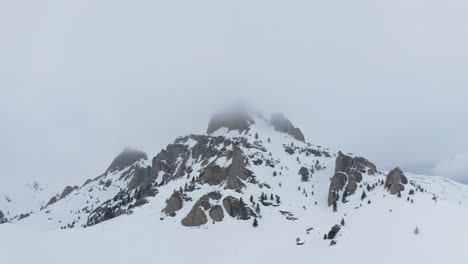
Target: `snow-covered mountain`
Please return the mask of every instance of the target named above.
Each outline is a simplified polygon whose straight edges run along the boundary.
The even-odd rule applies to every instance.
[[[336,263],[348,260],[370,263],[361,258],[366,255],[380,257],[379,262],[390,263],[406,257],[408,261],[423,260],[430,262],[468,257],[459,245],[468,242],[468,231],[460,225],[467,220],[468,186],[440,177],[421,176],[402,171],[395,163],[395,169],[389,172],[379,170],[377,166],[365,158],[308,143],[300,130],[281,114],[275,114],[268,118],[257,112],[243,109],[234,109],[215,115],[210,122],[206,134],[180,137],[150,160],[145,153],[128,148],[118,155],[103,174],[78,186],[69,186],[48,200],[47,204],[26,215],[5,217],[10,224],[2,225],[0,230],[13,234],[23,228],[56,229],[73,229],[68,231],[50,231],[59,239],[67,234],[71,237],[99,237],[104,234],[115,239],[119,236],[159,245],[153,251],[147,246],[141,246],[167,260],[172,258],[177,263],[190,260],[199,263],[209,260],[231,263],[240,258],[249,263],[279,263],[284,260],[305,263],[316,258],[319,263]],[[426,253],[427,247],[445,245],[440,254]],[[125,262],[126,258],[110,257],[113,262]],[[112,239],[108,241],[93,238],[94,243],[111,243]],[[426,256],[407,256],[425,252]],[[140,256],[151,257],[147,252]],[[40,235],[42,231],[32,231]]]

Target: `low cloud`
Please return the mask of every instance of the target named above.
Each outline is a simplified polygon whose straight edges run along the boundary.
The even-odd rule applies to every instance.
[[[468,184],[468,153],[465,153],[454,156],[452,159],[445,160],[439,163],[434,167],[432,171],[434,175],[438,175],[450,178],[457,181]]]

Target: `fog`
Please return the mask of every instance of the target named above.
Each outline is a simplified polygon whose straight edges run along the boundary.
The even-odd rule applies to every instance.
[[[468,2],[459,0],[333,1],[104,1],[89,0],[55,1],[0,1],[0,142],[1,186],[33,180],[58,188],[71,184],[78,184],[103,172],[116,154],[128,146],[144,150],[151,157],[177,137],[191,133],[204,133],[211,114],[241,100],[265,112],[281,111],[302,130],[308,142],[367,157],[385,171],[399,165],[404,171],[445,176],[468,183],[468,89]]]

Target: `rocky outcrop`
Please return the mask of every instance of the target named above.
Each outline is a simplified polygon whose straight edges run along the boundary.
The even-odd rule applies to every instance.
[[[148,159],[147,154],[141,151],[135,150],[129,148],[125,148],[123,152],[118,155],[112,162],[106,172],[111,172],[118,171],[122,170],[138,161],[143,159],[144,160]]]
[[[174,216],[176,211],[178,211],[182,208],[183,204],[183,200],[179,191],[175,191],[171,196],[166,202],[166,207],[162,211],[168,215],[170,215]]]
[[[162,178],[161,180],[166,183],[171,180],[179,178],[185,175],[187,168],[186,163],[188,158],[190,154],[188,149],[186,145],[182,144],[174,143],[176,144],[170,144],[163,150],[154,157],[152,161],[152,167],[151,171],[148,176],[143,182],[143,186],[148,186],[154,183],[161,171]]]
[[[207,217],[204,211],[199,207],[194,207],[190,212],[182,221],[182,225],[190,227],[194,227],[203,225],[207,223]]]
[[[233,146],[232,162],[228,167],[224,168],[217,165],[213,163],[205,167],[205,168],[202,172],[198,181],[203,184],[214,185],[219,185],[225,182],[226,184],[225,188],[229,189],[238,190],[242,189],[246,185],[242,182],[248,179],[249,175],[248,171],[245,166],[243,154],[242,150],[237,146]]]
[[[363,173],[366,173],[370,175],[374,175],[377,171],[376,166],[371,162],[364,158],[360,157],[354,157],[344,154],[340,151],[336,159],[335,164],[335,173],[331,180],[328,197],[328,206],[331,206],[336,201],[337,195],[339,191],[345,190],[347,195],[351,195],[355,193],[357,189],[358,185],[363,179]]]
[[[401,169],[397,167],[394,170],[390,171],[386,178],[385,185],[384,185],[387,190],[393,195],[397,194],[405,189],[404,187],[408,182],[407,178],[406,177]]]
[[[228,169],[227,183],[226,188],[231,189],[238,190],[244,187],[245,186],[242,181],[244,181],[247,179],[245,166],[244,159],[242,151],[239,147],[235,146],[233,148],[233,153],[232,162]]]
[[[237,130],[241,133],[250,129],[250,125],[255,123],[249,114],[247,110],[242,107],[231,109],[214,115],[211,119],[206,133],[211,134],[219,129],[223,127],[228,129],[229,131],[233,130]]]
[[[305,142],[305,138],[303,134],[299,128],[293,126],[293,124],[289,120],[285,118],[283,114],[279,113],[275,114],[273,114],[271,118],[270,123],[274,128],[277,131],[289,134],[290,135],[294,138],[299,141]]]
[[[65,198],[67,196],[76,189],[78,189],[78,188],[76,185],[75,187],[67,186],[63,191],[60,196],[59,199],[59,200]]]
[[[302,182],[306,182],[309,181],[309,169],[308,169],[305,167],[301,167],[301,168],[298,173],[300,176],[301,174],[301,180]]]
[[[187,216],[183,219],[182,220],[182,225],[192,227],[196,226],[200,226],[206,224],[208,220],[205,211],[209,210],[211,208],[211,204],[210,204],[208,195],[203,195],[195,204]]]
[[[344,188],[346,184],[347,180],[347,176],[345,173],[341,172],[336,172],[332,178],[331,180],[328,197],[328,206],[331,206],[336,200],[336,194]]]
[[[216,205],[212,206],[209,212],[209,215],[212,220],[216,222],[221,222],[224,218],[224,213],[222,208],[223,207],[219,205]]]
[[[53,196],[46,205],[47,206],[48,206],[57,202],[58,201],[57,196]]]
[[[256,217],[256,215],[252,209],[246,205],[243,201],[231,196],[227,197],[223,199],[223,204],[224,208],[229,215],[234,218],[242,220],[247,220],[251,218],[252,217]]]

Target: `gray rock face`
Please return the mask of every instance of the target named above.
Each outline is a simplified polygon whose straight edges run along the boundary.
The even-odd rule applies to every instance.
[[[234,145],[233,149],[232,162],[227,168],[223,168],[217,165],[211,164],[206,167],[202,172],[198,181],[204,184],[215,185],[219,185],[226,181],[226,188],[228,189],[239,190],[245,186],[243,182],[248,179],[248,175],[247,171],[245,167],[244,159],[242,150],[238,147]]]
[[[212,186],[215,185],[219,185],[226,179],[227,173],[227,168],[222,168],[220,167],[221,166],[209,164],[202,172],[199,181],[204,184],[207,184]]]
[[[138,167],[139,168],[135,168],[131,179],[128,185],[128,190],[133,190],[141,185],[145,182],[145,178],[147,180],[147,184],[148,186],[151,182],[152,183],[149,179],[147,179],[151,169],[150,167],[146,168]]]
[[[250,116],[247,110],[241,108],[232,109],[215,115],[211,118],[207,131],[208,134],[211,134],[220,128],[224,127],[228,129],[229,131],[233,130],[237,130],[241,133],[250,129],[250,124],[254,124],[254,120]]]
[[[209,197],[206,195],[204,195],[197,201],[187,216],[183,219],[182,220],[182,225],[192,227],[196,226],[200,226],[206,224],[208,220],[205,211],[209,210],[211,207],[211,205],[209,201]]]
[[[186,163],[190,155],[190,153],[186,145],[176,143],[174,144],[170,144],[163,150],[155,156],[152,160],[152,164],[151,171],[145,177],[142,183],[143,188],[148,188],[154,184],[161,171],[163,176],[162,181],[167,182],[184,176],[187,172],[187,167]]]
[[[247,220],[251,218],[252,217],[256,217],[256,215],[251,208],[246,205],[246,204],[235,198],[231,196],[227,197],[223,199],[223,204],[224,208],[229,215],[234,218],[242,220]]]
[[[337,192],[343,190],[347,181],[347,176],[345,173],[341,172],[336,172],[332,178],[331,180],[328,197],[328,206],[330,206],[334,204],[335,198]]]
[[[194,207],[190,212],[182,221],[182,225],[190,227],[194,227],[203,225],[207,223],[207,217],[204,211],[199,207]]]
[[[289,134],[290,135],[294,138],[299,141],[305,142],[305,138],[303,134],[299,128],[293,126],[293,124],[289,120],[285,118],[283,114],[279,113],[275,113],[277,114],[273,114],[271,118],[270,123],[274,128],[277,131]]]
[[[180,192],[176,191],[171,196],[166,202],[166,206],[163,210],[164,213],[169,214],[167,215],[173,214],[181,209],[183,205],[183,200],[181,196]]]
[[[211,192],[206,195],[211,199],[216,200],[220,200],[222,198],[222,194],[219,192]]]
[[[223,207],[219,205],[215,205],[210,209],[209,214],[210,218],[214,221],[217,222],[221,222],[224,218],[224,213],[222,208]]]
[[[56,196],[53,196],[46,205],[47,206],[48,206],[57,202],[58,200]]]
[[[336,199],[336,193],[346,187],[346,191],[349,196],[355,193],[357,189],[358,183],[362,181],[362,173],[368,173],[369,175],[373,175],[378,171],[375,165],[366,159],[361,157],[352,157],[344,154],[340,151],[336,159],[335,166],[335,175],[332,177],[328,197],[328,205],[332,206]]]
[[[234,145],[233,152],[233,156],[231,165],[228,167],[227,188],[230,189],[238,190],[244,187],[245,186],[242,182],[241,180],[245,180],[247,179],[245,166],[244,159],[242,151],[239,147],[235,146]]]
[[[406,177],[400,168],[396,167],[394,170],[390,171],[386,178],[385,185],[384,185],[387,190],[389,190],[392,195],[394,195],[404,190],[404,184],[405,186],[408,182],[408,181]]]
[[[59,198],[59,200],[65,198],[67,196],[76,189],[78,189],[78,187],[75,187],[67,186],[63,191]]]
[[[118,155],[112,162],[106,172],[110,172],[119,171],[133,164],[138,161],[143,159],[145,160],[148,158],[146,153],[128,148],[126,148],[123,152]]]
[[[303,167],[300,168],[302,169],[300,169],[298,174],[301,175],[301,181],[305,182],[309,181],[309,170],[307,168]]]

